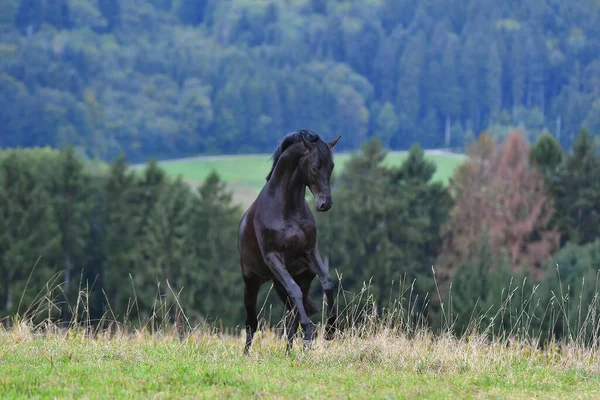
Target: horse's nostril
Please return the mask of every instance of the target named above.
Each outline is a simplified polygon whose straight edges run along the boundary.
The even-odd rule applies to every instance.
[[[320,209],[318,210],[329,210],[331,207],[332,203],[330,202],[323,202],[325,203],[321,203],[318,208]]]

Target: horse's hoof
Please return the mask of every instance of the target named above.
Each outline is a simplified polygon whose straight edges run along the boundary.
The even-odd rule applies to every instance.
[[[312,345],[313,341],[312,340],[304,339],[303,341],[304,347],[305,349],[310,350],[312,349]]]

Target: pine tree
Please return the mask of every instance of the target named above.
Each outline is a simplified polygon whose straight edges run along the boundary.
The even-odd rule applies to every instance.
[[[179,17],[182,23],[192,25],[196,25],[201,24],[205,17],[206,0],[181,0],[178,11]]]
[[[324,0],[310,0],[311,9],[313,13],[326,15],[327,10],[327,2]]]
[[[396,133],[398,129],[398,123],[394,107],[390,102],[386,102],[378,113],[375,124],[375,130],[376,134],[382,141],[385,145],[389,145],[391,139]]]
[[[35,297],[46,284],[53,285],[57,282],[51,279],[59,249],[59,232],[53,210],[49,206],[51,200],[39,177],[35,175],[35,169],[25,162],[25,158],[16,152],[11,152],[0,163],[0,210],[0,279],[0,313],[5,314],[17,312],[22,313],[31,305]],[[27,281],[30,273],[32,273],[32,279],[26,289]],[[19,304],[19,300],[23,294],[23,304]],[[55,288],[49,287],[49,291]]]
[[[410,280],[416,280],[415,284],[418,292],[423,297],[433,290],[432,267],[441,249],[442,241],[440,229],[449,217],[452,204],[452,198],[444,185],[440,182],[432,182],[436,169],[435,162],[425,159],[424,153],[420,146],[414,144],[410,149],[408,157],[399,168],[390,170],[390,181],[386,195],[389,200],[388,220],[389,238],[399,248],[402,254],[402,259],[398,260],[402,272],[406,273]]]
[[[399,74],[396,104],[396,110],[405,114],[410,120],[415,121],[419,115],[422,106],[420,95],[421,91],[420,84],[421,75],[424,68],[424,56],[425,38],[423,33],[420,32],[410,39],[400,57],[399,61]]]
[[[86,246],[86,240],[90,240],[90,215],[92,208],[90,183],[83,170],[84,166],[77,157],[73,148],[69,147],[61,151],[51,185],[51,191],[54,210],[58,224],[61,248],[61,264],[64,269],[64,285],[63,290],[67,300],[73,302],[77,294],[77,281],[79,273],[84,269],[87,261]],[[65,303],[63,309],[63,320],[70,319]]]
[[[499,54],[497,46],[493,44],[490,49],[487,67],[487,76],[488,104],[490,112],[492,118],[496,117],[502,106],[502,84],[503,80],[502,71],[502,61]]]
[[[39,30],[44,18],[43,4],[41,0],[21,0],[17,9],[15,17],[15,25],[23,32],[29,34]]]
[[[501,327],[507,328],[511,321],[503,318],[504,314],[499,312],[502,308],[511,284],[511,277],[516,286],[522,282],[519,274],[511,274],[510,263],[505,255],[494,255],[490,247],[489,237],[487,230],[483,230],[474,250],[472,257],[464,260],[452,282],[451,295],[451,300],[447,300],[444,310],[446,317],[440,315],[436,319],[442,328],[446,328],[445,324],[452,325],[453,331],[456,335],[462,335],[466,333],[481,333],[492,326],[502,332]]]
[[[444,146],[450,146],[452,137],[452,121],[460,113],[462,100],[462,91],[458,81],[459,75],[457,65],[457,45],[455,40],[449,40],[444,51],[442,63],[442,79],[440,83],[441,88],[439,96],[435,100],[439,105],[440,109],[444,115],[445,122],[444,135]]]
[[[104,233],[103,238],[105,259],[102,271],[101,285],[105,291],[108,303],[106,307],[110,306],[116,317],[123,317],[134,295],[130,279],[130,275],[135,278],[136,274],[144,272],[136,270],[136,266],[143,267],[137,262],[139,255],[135,252],[137,240],[136,233],[138,225],[138,206],[136,201],[135,180],[134,175],[128,170],[124,155],[121,154],[111,165],[110,171],[104,187],[103,208],[103,217]]]
[[[186,247],[192,250],[192,262],[182,272],[189,289],[186,296],[191,296],[189,303],[198,317],[208,318],[213,322],[215,318],[230,326],[243,320],[243,285],[237,253],[234,249],[237,241],[237,229],[242,214],[240,209],[232,203],[232,195],[225,184],[216,173],[212,172],[198,189],[198,196],[193,199],[190,215],[190,228]]]
[[[57,28],[62,29],[68,29],[71,25],[69,11],[69,5],[67,0],[47,0],[45,6],[45,20]]]
[[[407,159],[400,167],[389,168],[384,165],[386,154],[379,139],[373,137],[347,164],[339,179],[339,187],[334,194],[335,206],[324,216],[319,216],[319,231],[322,255],[330,257],[332,268],[338,268],[344,277],[343,285],[346,290],[359,291],[364,283],[371,283],[370,291],[378,302],[387,302],[393,283],[395,290],[401,281],[410,286],[416,278],[416,289],[420,302],[432,287],[431,268],[441,247],[440,226],[448,216],[451,198],[441,183],[431,182],[435,169],[435,164],[425,159],[422,149],[417,145],[412,148]]]
[[[338,269],[343,275],[343,286],[350,290],[359,291],[364,283],[368,283],[373,278],[372,292],[378,297],[381,292],[386,293],[392,282],[390,278],[394,273],[395,266],[390,253],[395,250],[387,235],[385,193],[387,171],[383,163],[387,154],[379,138],[373,137],[362,146],[361,151],[353,156],[347,163],[339,179],[339,188],[334,195],[335,206],[328,212],[327,219],[323,221],[326,229],[319,231],[321,255],[330,257],[332,270]],[[397,279],[402,277],[398,274]]]
[[[568,335],[575,335],[586,340],[594,337],[593,333],[597,328],[588,317],[598,312],[598,306],[597,299],[600,294],[600,290],[596,283],[598,272],[600,268],[600,240],[596,239],[582,246],[568,243],[547,262],[547,273],[540,285],[540,308],[546,310],[547,317],[541,321],[540,331],[545,337],[548,333],[559,339]],[[555,295],[560,293],[560,299]],[[588,322],[583,324],[587,318]]]
[[[544,133],[537,139],[530,152],[530,163],[545,177],[545,187],[547,192],[552,194],[553,192],[558,170],[563,158],[563,151],[557,139],[549,133]]]
[[[582,129],[573,146],[572,154],[568,154],[559,169],[555,190],[555,198],[556,208],[560,213],[557,218],[558,227],[561,232],[563,243],[568,241],[582,245],[593,241],[600,233],[600,160],[596,143],[586,130]]]
[[[185,279],[185,270],[190,267],[193,260],[189,255],[186,244],[191,226],[189,222],[190,216],[191,194],[189,187],[183,183],[180,178],[172,182],[162,182],[156,203],[150,210],[144,226],[144,234],[140,238],[137,246],[144,269],[138,268],[134,281],[138,298],[138,303],[141,309],[150,311],[156,298],[157,290],[167,299],[169,304],[173,305],[173,296],[176,295],[186,314],[192,317],[193,308],[187,309],[192,304],[189,294],[193,294],[195,283]],[[170,318],[179,318],[179,305],[175,304],[171,311]]]
[[[108,32],[112,32],[119,26],[121,18],[121,6],[119,0],[98,0],[98,7],[104,18],[106,19],[107,23],[106,29]]]
[[[525,64],[525,52],[523,39],[521,35],[515,35],[512,45],[510,57],[510,65],[509,67],[511,79],[512,105],[513,116],[516,116],[517,109],[522,106],[522,103],[525,90],[525,79],[526,75]]]
[[[149,216],[157,203],[160,195],[165,189],[164,185],[166,180],[166,175],[163,169],[159,167],[156,159],[152,159],[147,165],[141,178],[136,181],[136,189],[135,194],[138,199],[139,209],[138,207],[139,218],[136,222],[137,226],[136,233],[140,239],[144,236]]]

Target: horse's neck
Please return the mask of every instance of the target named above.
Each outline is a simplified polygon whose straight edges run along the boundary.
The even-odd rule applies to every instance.
[[[277,163],[268,184],[268,190],[271,195],[278,197],[283,203],[285,210],[303,209],[306,192],[306,186],[301,182],[300,175],[298,171],[298,163],[302,155],[291,149],[282,154]]]

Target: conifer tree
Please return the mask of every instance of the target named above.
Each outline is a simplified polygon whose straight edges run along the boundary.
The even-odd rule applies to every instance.
[[[46,284],[52,285],[56,283],[51,279],[59,249],[59,233],[50,198],[39,177],[34,175],[35,171],[17,151],[11,153],[2,160],[0,166],[0,242],[0,313],[24,312]],[[32,277],[26,290],[27,281],[30,273]],[[23,296],[23,304],[19,304],[21,296]]]
[[[530,163],[540,171],[544,176],[546,180],[546,188],[550,191],[552,185],[555,180],[558,168],[562,161],[563,155],[563,151],[558,141],[555,137],[548,133],[544,133],[537,139],[530,152]]]
[[[76,155],[72,147],[67,147],[60,155],[57,161],[56,170],[52,178],[51,189],[54,210],[60,234],[61,256],[59,264],[64,270],[64,283],[63,290],[67,300],[71,302],[75,300],[78,288],[77,281],[81,272],[86,266],[88,260],[86,252],[87,242],[90,238],[91,189],[89,179],[84,175],[83,165]],[[68,320],[67,304],[63,304],[63,318]]]
[[[129,274],[134,277],[140,272],[135,269],[137,263],[136,244],[137,240],[136,235],[138,215],[138,206],[135,195],[135,177],[128,169],[124,155],[120,155],[111,165],[110,172],[104,187],[103,212],[104,233],[103,238],[105,259],[103,267],[101,284],[106,294],[109,304],[105,304],[106,307],[110,306],[115,318],[123,317],[134,300],[134,294]]]
[[[216,173],[212,172],[198,189],[198,196],[194,198],[190,214],[188,239],[186,247],[192,250],[193,261],[183,271],[184,280],[189,287],[187,296],[193,295],[189,291],[194,290],[192,302],[194,311],[199,315],[212,321],[216,319],[230,326],[243,319],[243,285],[237,252],[235,248],[237,241],[237,229],[242,213],[240,209],[232,203],[232,194],[226,185]]]
[[[157,203],[161,194],[165,189],[166,175],[163,169],[159,167],[156,160],[152,159],[145,168],[142,176],[136,180],[135,197],[139,204],[138,212],[139,216],[136,222],[137,226],[136,235],[141,238],[144,236],[144,231],[147,225],[149,217]]]
[[[343,276],[343,287],[348,290],[359,291],[364,283],[371,283],[371,292],[379,302],[387,302],[393,284],[393,297],[398,295],[397,289],[401,280],[410,286],[415,279],[420,302],[432,287],[431,268],[441,247],[440,226],[448,216],[452,199],[441,183],[431,182],[436,166],[425,158],[422,150],[418,145],[412,148],[407,159],[400,167],[390,168],[384,165],[386,153],[378,139],[374,138],[365,144],[360,152],[352,157],[340,177],[340,188],[335,192],[336,206],[329,211],[327,217],[320,217],[320,235],[323,241],[322,254],[330,257],[332,268],[339,268]]]
[[[389,186],[389,192],[386,196],[391,202],[388,214],[388,223],[391,240],[401,248],[403,258],[399,260],[403,271],[407,272],[411,280],[416,279],[416,286],[420,294],[424,295],[433,290],[432,267],[441,249],[442,239],[439,230],[449,217],[452,204],[452,198],[443,183],[432,181],[436,170],[435,162],[425,159],[424,152],[417,144],[410,149],[408,157],[399,168],[391,170],[391,178]]]
[[[586,244],[597,238],[600,233],[600,159],[596,143],[586,130],[582,129],[574,143],[572,153],[567,155],[563,163],[559,168],[557,180],[555,187],[555,197],[556,209],[561,211],[556,220],[561,233],[563,243],[568,241],[578,244]]]
[[[547,273],[540,285],[541,308],[548,309],[546,318],[541,321],[540,331],[544,336],[548,333],[557,338],[563,337],[567,335],[576,335],[585,340],[596,336],[592,333],[597,330],[597,324],[593,323],[600,307],[597,300],[600,295],[600,289],[596,283],[598,272],[600,268],[600,240],[596,239],[582,246],[569,243],[547,261]]]
[[[489,236],[487,230],[483,230],[471,258],[463,260],[456,275],[452,281],[451,291],[448,297],[444,299],[446,317],[439,315],[435,318],[434,325],[441,324],[440,328],[446,328],[445,324],[451,325],[455,334],[460,335],[466,332],[481,333],[492,326],[497,329],[501,326],[510,329],[511,318],[503,318],[505,314],[501,310],[509,292],[512,277],[513,287],[522,283],[522,273],[515,274],[511,272],[510,261],[505,254],[494,255],[490,246]],[[441,310],[437,310],[439,314]]]
[[[156,202],[149,212],[146,224],[138,245],[142,268],[137,268],[137,273],[134,279],[139,306],[146,310],[150,310],[159,290],[161,295],[169,300],[169,304],[173,304],[173,296],[177,295],[184,312],[191,315],[194,310],[190,305],[188,293],[193,293],[195,282],[184,279],[184,270],[190,268],[193,260],[189,255],[186,244],[188,237],[191,197],[191,190],[178,178],[173,182],[163,182]],[[179,305],[171,309],[171,317],[176,317]]]
[[[383,162],[387,154],[379,138],[373,137],[363,145],[360,152],[354,155],[347,163],[339,179],[339,189],[334,193],[335,205],[326,215],[316,215],[322,221],[319,232],[321,255],[330,257],[332,271],[343,266],[343,286],[348,289],[360,290],[361,286],[373,276],[389,275],[380,271],[393,271],[393,265],[387,260],[387,253],[392,247],[386,234],[384,193],[386,177],[386,171]],[[379,287],[378,281],[374,286]]]

